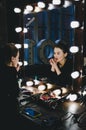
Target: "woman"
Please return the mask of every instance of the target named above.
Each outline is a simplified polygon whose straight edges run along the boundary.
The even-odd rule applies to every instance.
[[[63,87],[70,86],[72,84],[71,73],[73,69],[72,69],[73,67],[72,60],[69,56],[68,48],[66,42],[62,41],[58,41],[60,42],[57,44],[55,44],[54,49],[54,54],[53,58],[50,59],[49,62],[51,66],[51,73],[52,71],[50,79],[52,79],[50,80],[57,84],[61,86],[65,86]]]
[[[5,45],[2,49],[2,59],[0,67],[0,79],[1,91],[0,89],[1,94],[0,94],[2,102],[1,102],[2,118],[1,118],[4,124],[7,124],[5,125],[7,126],[3,125],[2,129],[4,126],[10,130],[13,128],[13,127],[17,128],[19,127],[15,127],[19,125],[16,123],[20,123],[18,122],[19,116],[19,110],[18,99],[17,99],[19,95],[18,78],[18,74],[19,68],[20,68],[18,64],[19,60],[19,51],[13,43],[9,43]],[[12,128],[11,127],[12,125]]]

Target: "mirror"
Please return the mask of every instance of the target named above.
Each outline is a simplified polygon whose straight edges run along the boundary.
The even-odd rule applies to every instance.
[[[85,1],[83,0],[63,0],[65,1],[60,1],[62,2],[60,6],[55,5],[55,6],[56,7],[51,10],[47,10],[47,8],[38,12],[34,12],[24,13],[26,10],[26,4],[24,7],[21,13],[22,19],[21,24],[24,29],[25,27],[25,30],[23,30],[23,35],[20,32],[20,37],[23,36],[23,37],[22,40],[24,41],[20,41],[21,45],[23,42],[23,48],[26,43],[28,47],[28,49],[24,48],[24,59],[22,59],[26,61],[30,64],[38,64],[47,63],[47,61],[46,59],[52,56],[52,47],[54,42],[57,43],[58,41],[58,40],[62,39],[68,42],[69,44],[69,46],[75,46],[79,47],[79,49],[78,53],[74,53],[73,56],[73,64],[74,70],[78,70],[80,73],[80,77],[75,80],[74,78],[73,89],[75,90],[80,89],[82,85],[82,77],[83,59],[83,54],[84,48],[83,50],[84,42],[83,36],[84,30],[84,7]],[[64,6],[66,2],[67,2],[71,3],[67,6]],[[34,7],[38,5],[36,4],[30,4],[35,6]],[[71,26],[71,24],[72,20],[73,22]],[[50,4],[49,1],[48,4]],[[77,23],[78,25],[75,24]]]
[[[73,44],[74,40],[74,29],[72,29],[70,25],[72,20],[73,22],[75,18],[75,11],[74,6],[75,5],[71,4],[69,6],[64,8],[63,6],[59,7],[54,7],[54,9],[50,10],[43,10],[38,12],[32,13],[34,12],[28,13],[23,15],[24,27],[25,28],[27,32],[25,33],[24,34],[24,43],[29,45],[29,53],[28,55],[28,51],[25,50],[25,61],[26,59],[29,63],[30,64],[34,64],[47,63],[47,58],[48,60],[51,56],[52,58],[52,48],[53,44],[58,42],[61,38],[62,39],[68,43],[70,47]]]

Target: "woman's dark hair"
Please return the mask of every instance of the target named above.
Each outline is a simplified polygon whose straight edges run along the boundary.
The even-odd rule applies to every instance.
[[[2,51],[3,63],[6,64],[10,62],[11,60],[12,55],[14,57],[16,57],[17,56],[18,50],[14,43],[6,43],[8,44],[4,45],[2,49],[4,49]]]
[[[66,52],[69,53],[69,49],[68,45],[65,41],[61,40],[56,44],[55,43],[54,49],[56,47],[61,49],[61,51],[62,49],[65,54]]]

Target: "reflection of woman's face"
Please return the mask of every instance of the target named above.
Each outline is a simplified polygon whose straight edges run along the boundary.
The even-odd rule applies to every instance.
[[[61,62],[66,58],[67,54],[68,53],[64,53],[63,50],[57,47],[55,47],[54,50],[54,57],[57,63],[58,61],[60,63]]]

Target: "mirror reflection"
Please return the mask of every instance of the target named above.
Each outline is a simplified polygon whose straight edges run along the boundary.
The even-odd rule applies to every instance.
[[[30,5],[26,5],[23,10],[23,31],[24,35],[23,39],[24,45],[23,44],[24,50],[24,60],[28,63],[26,64],[32,65],[45,64],[49,64],[49,59],[50,59],[54,56],[56,52],[54,52],[53,48],[55,44],[59,44],[59,40],[60,42],[62,40],[66,42],[67,46],[69,49],[70,57],[72,61],[72,71],[71,76],[73,80],[72,81],[72,89],[77,89],[77,87],[78,85],[80,88],[81,83],[81,80],[77,78],[81,78],[82,72],[83,61],[82,52],[83,52],[82,48],[83,44],[81,39],[80,43],[76,38],[77,38],[77,30],[81,28],[82,30],[83,26],[83,21],[82,19],[78,20],[76,13],[78,11],[77,9],[77,5],[81,3],[82,5],[83,1],[78,1],[72,2],[74,1],[68,1],[64,0],[66,1],[60,1],[60,3],[53,3],[56,1],[52,1],[52,3],[47,3],[45,6],[43,2],[40,4],[39,2],[35,4]],[[76,64],[76,60],[77,62],[79,64]],[[78,58],[79,55],[80,61]],[[55,73],[58,75],[58,72]],[[80,85],[79,84],[77,85],[77,81]],[[80,82],[78,81],[76,80],[80,80]],[[38,6],[42,5],[41,6],[41,7]],[[27,46],[27,47],[24,46],[28,45]],[[56,68],[55,72],[57,70]]]
[[[25,56],[25,60],[26,60],[31,64],[47,63],[47,58],[50,58],[52,55],[52,47],[54,43],[58,43],[59,40],[62,40],[67,41],[70,47],[73,43],[74,39],[74,30],[75,29],[71,28],[71,21],[74,21],[74,5],[72,4],[67,7],[52,7],[55,9],[50,10],[46,10],[40,11],[36,13],[31,12],[23,15],[24,23],[24,27],[26,30],[26,32],[24,34],[24,43],[29,45],[31,49],[31,51],[30,50],[29,48],[29,54],[26,58],[26,54]],[[34,60],[32,61],[28,58],[31,57],[33,56]],[[32,51],[33,54],[31,54],[31,52]]]

